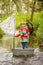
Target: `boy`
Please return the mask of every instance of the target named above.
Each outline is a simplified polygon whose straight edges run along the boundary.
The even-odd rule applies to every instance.
[[[16,36],[16,37],[20,37],[20,42],[22,45],[23,50],[24,48],[28,48],[28,39],[30,32],[31,31],[27,28],[26,23],[21,23],[20,27],[19,32]]]

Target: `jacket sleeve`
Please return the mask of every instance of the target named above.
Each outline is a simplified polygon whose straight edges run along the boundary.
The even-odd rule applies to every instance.
[[[15,35],[15,37],[19,37],[20,35],[19,30]]]
[[[30,29],[27,29],[27,33],[30,34]]]
[[[28,29],[28,34],[30,34],[30,29]]]

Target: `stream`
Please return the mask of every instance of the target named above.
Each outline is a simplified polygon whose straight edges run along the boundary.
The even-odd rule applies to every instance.
[[[43,65],[43,52],[39,52],[38,50],[36,53],[37,48],[35,51],[35,55],[31,57],[13,57],[13,53],[8,51],[4,48],[0,47],[0,65]]]

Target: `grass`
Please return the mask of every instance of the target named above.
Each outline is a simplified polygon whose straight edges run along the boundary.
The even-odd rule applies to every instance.
[[[31,13],[26,14],[22,13],[17,13],[16,16],[16,25],[17,27],[21,25],[20,24],[21,22],[25,22],[27,20],[25,19],[30,19],[31,15]],[[41,24],[43,21],[43,11],[39,12],[35,12],[34,14],[33,21],[34,26],[37,24]]]
[[[43,11],[39,12],[34,13],[33,22],[33,23],[37,23],[38,24],[39,23],[40,25],[43,21]]]
[[[21,13],[17,13],[16,16],[16,27],[20,26],[20,25],[21,22],[25,22],[27,20],[25,19],[30,19],[30,15],[32,15],[28,13],[28,14]]]

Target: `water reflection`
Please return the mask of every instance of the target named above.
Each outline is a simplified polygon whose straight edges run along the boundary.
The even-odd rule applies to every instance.
[[[0,40],[0,46],[3,46],[2,39],[1,37]]]
[[[9,35],[4,35],[0,40],[0,47],[6,48],[7,50],[11,51],[11,50],[13,46],[13,37]]]

